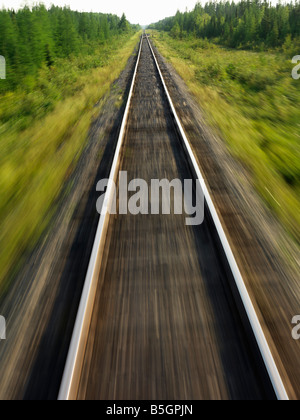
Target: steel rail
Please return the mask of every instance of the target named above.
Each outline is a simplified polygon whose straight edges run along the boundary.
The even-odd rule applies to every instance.
[[[86,344],[95,298],[97,288],[98,276],[101,264],[107,233],[109,217],[109,211],[111,207],[114,194],[113,183],[109,181],[104,199],[100,218],[92,251],[88,269],[79,306],[68,354],[58,397],[58,400],[71,400],[76,398],[77,391],[79,383]],[[108,180],[116,182],[118,171],[120,156],[120,152],[125,135],[127,121],[136,78],[141,52],[144,35],[141,38],[137,60],[129,94],[123,118],[118,140],[110,173]]]
[[[104,199],[103,208],[98,227],[84,286],[67,359],[58,398],[60,400],[68,400],[76,398],[82,367],[88,332],[94,304],[99,272],[107,234],[109,215],[114,191],[111,183],[109,183]],[[288,396],[282,380],[251,300],[228,240],[196,159],[180,121],[167,87],[151,44],[147,35],[147,40],[167,98],[185,149],[188,155],[195,173],[200,182],[206,202],[221,243],[247,315],[277,399],[282,400],[289,400]],[[120,132],[109,179],[115,182],[117,177],[121,149],[125,134],[126,126],[140,58],[144,36],[141,37],[139,52]]]
[[[184,142],[184,145],[190,159],[197,177],[201,183],[202,190],[208,207],[219,237],[237,287],[243,304],[251,326],[262,357],[276,395],[278,400],[289,400],[289,398],[281,377],[264,333],[258,318],[254,307],[233,253],[214,204],[204,180],[203,176],[179,118],[170,95],[148,36],[146,37],[151,51],[167,97],[171,110],[173,114],[181,136]]]

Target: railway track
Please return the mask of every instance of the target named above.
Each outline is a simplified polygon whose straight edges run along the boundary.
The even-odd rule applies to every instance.
[[[203,184],[205,200],[205,220],[200,226],[186,226],[185,215],[111,215],[104,212],[101,216],[71,343],[58,399],[149,400],[238,399],[288,399],[287,395],[216,212],[207,189]],[[117,183],[120,171],[127,171],[129,179],[141,178],[150,184],[152,179],[202,179],[200,171],[171,101],[148,37],[142,36],[132,84],[109,179]],[[103,207],[108,210],[112,206],[113,189],[108,186]]]

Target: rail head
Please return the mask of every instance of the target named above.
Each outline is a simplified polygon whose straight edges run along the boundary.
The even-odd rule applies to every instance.
[[[100,269],[106,236],[107,234],[109,214],[113,197],[113,182],[109,182],[104,198],[103,207],[98,225],[95,239],[90,260],[77,315],[62,380],[58,396],[58,400],[71,400],[76,398],[82,367],[88,331],[91,320],[92,312],[94,304],[98,281],[98,274]],[[141,54],[143,39],[143,34],[140,41],[138,55],[125,110],[112,165],[109,177],[109,181],[115,181],[117,177],[121,147],[124,139],[127,121],[139,63]]]
[[[184,130],[170,95],[148,36],[146,37],[151,51],[161,80],[172,112],[181,136],[197,177],[201,181],[201,185],[206,202],[215,226],[230,268],[238,290],[247,315],[262,357],[275,393],[278,400],[289,400],[289,398],[276,364],[264,333],[242,276],[226,235],[214,204],[195,156]]]

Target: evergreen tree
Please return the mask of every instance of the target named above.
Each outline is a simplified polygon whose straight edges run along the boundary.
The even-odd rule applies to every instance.
[[[179,38],[181,33],[181,31],[180,26],[178,22],[176,22],[173,27],[171,31],[171,36],[175,38]]]
[[[81,13],[72,11],[67,7],[62,8],[54,6],[47,10],[44,5],[38,5],[31,8],[27,6],[16,12],[4,9],[0,10],[0,54],[6,58],[7,79],[1,85],[1,90],[13,88],[29,75],[34,75],[44,65],[50,67],[54,65],[57,57],[63,58],[81,53],[83,49],[106,41],[111,37],[131,30],[138,30],[138,27],[132,27],[128,22],[124,14],[121,19],[117,16],[94,13]]]
[[[223,44],[233,47],[255,47],[261,44],[270,47],[274,47],[283,46],[289,36],[293,39],[300,36],[300,4],[298,0],[294,3],[273,5],[267,1],[255,0],[241,0],[239,3],[218,1],[210,1],[203,6],[198,2],[193,11],[181,13],[178,11],[174,17],[165,19],[150,27],[170,32],[172,36],[176,38],[185,34],[192,34],[197,37],[202,38],[216,39]]]
[[[119,23],[119,30],[123,32],[127,32],[129,29],[129,24],[124,13],[123,14]]]

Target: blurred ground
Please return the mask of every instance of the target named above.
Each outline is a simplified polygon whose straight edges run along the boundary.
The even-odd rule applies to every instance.
[[[59,209],[48,232],[42,239],[18,275],[5,295],[0,298],[0,313],[7,319],[7,340],[0,343],[0,399],[56,399],[72,332],[82,288],[85,277],[99,217],[96,211],[96,201],[98,197],[95,187],[98,180],[108,176],[124,108],[121,104],[129,88],[135,63],[135,56],[132,56],[120,77],[114,84],[110,92],[101,103],[95,105],[95,109],[99,108],[98,115],[90,129],[88,143],[71,178],[63,193]]]

